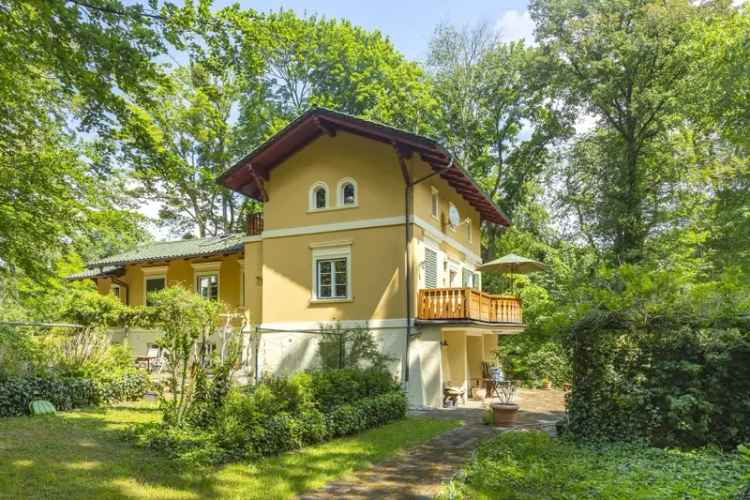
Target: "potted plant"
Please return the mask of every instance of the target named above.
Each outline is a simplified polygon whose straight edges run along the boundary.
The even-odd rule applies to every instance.
[[[499,396],[498,401],[490,405],[492,409],[494,418],[494,425],[505,427],[510,426],[514,423],[516,415],[519,409],[519,405],[512,402],[514,398],[516,389],[512,381],[498,384],[497,392]]]

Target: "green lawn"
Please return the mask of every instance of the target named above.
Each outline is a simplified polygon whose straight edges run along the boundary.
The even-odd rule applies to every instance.
[[[320,486],[333,479],[387,458],[401,450],[415,445],[456,426],[460,422],[417,418],[409,418],[348,438],[340,439],[258,462],[231,464],[205,474],[187,470],[155,453],[134,447],[121,439],[121,430],[136,422],[156,421],[159,415],[152,406],[140,404],[103,409],[94,409],[61,413],[56,416],[0,419],[0,498],[29,498],[114,499],[135,498],[164,499],[225,498],[288,498],[304,490]]]
[[[548,499],[649,499],[653,500],[722,499],[740,498],[736,495],[749,481],[750,465],[736,454],[723,454],[715,450],[703,450],[688,452],[655,448],[629,443],[579,445],[569,441],[552,438],[544,432],[508,432],[482,444],[473,458],[466,467],[463,481],[455,481],[446,488],[443,496],[453,498],[523,500]]]

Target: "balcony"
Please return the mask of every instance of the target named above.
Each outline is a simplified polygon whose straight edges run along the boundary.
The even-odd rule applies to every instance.
[[[507,295],[495,295],[481,292],[471,288],[433,288],[419,290],[417,309],[417,319],[431,321],[473,321],[487,323],[522,325],[522,303],[520,298]]]

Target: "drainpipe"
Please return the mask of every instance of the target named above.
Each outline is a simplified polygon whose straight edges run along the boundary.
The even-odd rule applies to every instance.
[[[409,348],[412,335],[412,311],[413,307],[412,286],[412,264],[410,256],[410,245],[412,238],[412,226],[410,219],[410,215],[413,211],[412,203],[413,199],[413,188],[417,184],[449,169],[453,166],[453,158],[447,166],[415,180],[412,180],[406,161],[413,154],[410,150],[400,147],[397,142],[392,142],[393,146],[399,159],[399,163],[405,183],[404,201],[405,203],[404,218],[405,240],[405,256],[406,260],[405,271],[406,297],[406,341],[404,371],[404,381],[408,383],[410,374],[409,365]]]

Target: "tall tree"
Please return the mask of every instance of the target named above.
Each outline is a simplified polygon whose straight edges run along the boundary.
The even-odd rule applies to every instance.
[[[250,68],[251,74],[243,79],[245,88],[238,123],[244,141],[248,146],[256,144],[310,107],[323,106],[419,132],[430,132],[425,128],[436,104],[421,68],[415,63],[406,60],[387,38],[377,31],[368,31],[345,20],[329,19],[313,16],[300,18],[288,9],[262,16],[249,10],[235,14],[232,19],[240,32],[240,66]],[[254,75],[259,56],[264,67],[261,75]]]
[[[231,67],[217,69],[194,60],[189,65],[173,71],[169,82],[155,91],[158,102],[148,106],[133,106],[131,117],[119,135],[125,162],[132,168],[133,178],[139,183],[133,194],[140,199],[146,199],[160,204],[159,223],[176,234],[191,234],[196,230],[199,237],[222,235],[239,230],[242,221],[243,201],[239,196],[219,187],[214,179],[231,165],[233,140],[233,129],[229,118],[238,101],[239,90]]]
[[[415,130],[434,104],[420,66],[406,60],[381,33],[363,30],[346,21],[297,16],[290,11],[263,14],[233,6],[215,12],[199,9],[180,19],[181,25],[192,32],[184,51],[189,63],[171,72],[170,82],[155,90],[156,99],[131,108],[131,119],[121,130],[123,161],[132,169],[139,184],[137,194],[161,203],[160,220],[175,233],[197,232],[201,236],[222,234],[240,229],[244,213],[255,208],[245,204],[241,198],[215,185],[214,179],[235,160],[248,152],[310,107],[323,106]]]
[[[40,277],[52,271],[52,262],[83,234],[89,233],[99,224],[108,224],[106,212],[117,218],[114,199],[107,196],[110,172],[96,164],[97,154],[86,150],[77,135],[79,128],[89,132],[105,130],[120,116],[129,98],[135,95],[146,97],[159,74],[151,59],[163,48],[160,32],[154,27],[161,16],[139,5],[127,6],[116,0],[68,0],[30,1],[0,0],[0,179],[0,280],[16,277],[19,273]]]
[[[690,53],[694,25],[723,5],[710,3],[695,4],[685,0],[620,0],[609,2],[590,0],[532,0],[530,7],[541,49],[551,57],[557,83],[568,90],[567,100],[582,112],[593,116],[604,129],[588,138],[588,165],[591,176],[601,190],[596,192],[600,209],[593,212],[598,239],[610,249],[615,260],[621,262],[641,260],[646,237],[661,223],[659,206],[654,203],[664,189],[668,176],[658,163],[647,159],[651,147],[659,141],[673,122],[679,106],[677,97],[686,89],[691,60],[696,55]],[[572,161],[582,158],[577,153]]]
[[[527,229],[538,230],[526,206],[539,191],[538,182],[549,161],[551,144],[569,134],[564,108],[554,108],[554,94],[545,86],[540,70],[538,51],[519,42],[502,43],[494,30],[486,24],[475,28],[459,30],[446,24],[437,29],[431,43],[428,62],[439,103],[439,117],[436,121],[439,134],[490,195],[508,215]],[[496,256],[500,230],[489,225],[486,229],[484,256],[491,259]]]

